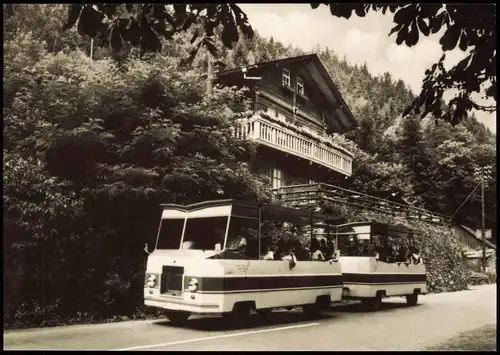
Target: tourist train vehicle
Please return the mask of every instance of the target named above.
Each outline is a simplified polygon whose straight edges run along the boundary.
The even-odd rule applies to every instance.
[[[372,222],[361,222],[342,224],[343,218],[318,213],[273,205],[233,200],[216,200],[183,206],[174,204],[161,205],[163,210],[155,248],[148,258],[144,289],[145,305],[165,309],[167,317],[174,323],[183,323],[192,314],[220,314],[242,320],[254,309],[259,315],[266,315],[276,308],[293,308],[300,305],[307,315],[316,315],[333,303],[346,299],[357,299],[374,311],[379,308],[383,297],[406,296],[409,305],[416,305],[419,294],[427,293],[425,267],[422,262],[413,263],[409,257],[413,241],[411,229]],[[323,246],[331,245],[329,252],[319,248],[321,241]]]
[[[220,314],[241,319],[255,309],[259,315],[265,315],[275,308],[292,308],[300,305],[306,314],[317,315],[320,310],[342,300],[342,277],[340,264],[333,254],[325,261],[312,261],[304,249],[302,254],[280,237],[281,233],[288,240],[301,240],[306,244],[315,238],[315,224],[320,223],[328,227],[343,222],[342,218],[285,207],[232,200],[220,200],[203,202],[184,206],[172,204],[161,205],[163,209],[155,249],[148,257],[144,290],[145,305],[165,309],[166,316],[174,323],[182,323],[192,314]],[[277,251],[270,247],[273,236],[280,239]]]
[[[355,222],[336,226],[336,244],[340,251],[339,261],[341,265],[344,285],[343,294],[343,299],[357,299],[373,310],[377,310],[380,306],[383,297],[405,296],[409,305],[417,305],[418,295],[427,293],[426,280],[426,271],[425,266],[418,255],[418,250],[414,249],[413,230],[404,227],[372,222]]]

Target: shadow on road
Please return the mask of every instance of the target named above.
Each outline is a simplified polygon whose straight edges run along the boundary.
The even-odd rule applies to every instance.
[[[240,330],[257,328],[269,326],[275,326],[279,325],[284,326],[302,322],[313,321],[336,318],[337,316],[333,314],[324,314],[319,317],[314,318],[308,317],[301,311],[276,311],[264,318],[256,314],[250,315],[247,320],[243,322],[233,323],[230,319],[222,317],[208,317],[189,319],[184,326],[175,325],[166,320],[159,321],[154,323],[155,325],[172,327],[175,328],[184,328],[203,331],[217,331]]]
[[[330,312],[349,313],[374,313],[385,312],[404,308],[413,309],[417,308],[423,304],[418,304],[414,306],[410,307],[405,303],[386,302],[382,302],[380,309],[374,312],[369,311],[360,303],[345,305],[341,305],[330,308]]]

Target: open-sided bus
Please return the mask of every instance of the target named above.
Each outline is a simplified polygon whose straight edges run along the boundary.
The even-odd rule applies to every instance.
[[[340,251],[339,261],[342,269],[344,289],[342,298],[349,299],[358,299],[373,310],[377,310],[380,306],[383,297],[400,296],[406,296],[408,305],[417,305],[418,295],[427,293],[426,280],[426,271],[423,263],[416,264],[411,261],[409,256],[413,246],[413,230],[403,227],[373,222],[355,222],[336,226],[337,247]]]
[[[294,239],[304,242],[311,241],[314,236],[314,224],[320,222],[331,225],[341,223],[343,218],[278,206],[231,200],[221,200],[197,203],[185,206],[170,204],[161,205],[163,209],[155,249],[148,257],[144,291],[145,305],[166,309],[166,316],[174,323],[182,323],[192,314],[219,314],[245,317],[252,309],[261,314],[267,314],[274,308],[291,308],[301,305],[306,313],[317,314],[324,307],[329,307],[332,302],[340,301],[342,297],[342,277],[340,265],[334,257],[320,261],[312,261],[307,253],[302,257],[282,258],[275,254],[269,261],[269,252],[276,249],[275,244],[283,245]],[[294,227],[294,232],[285,235],[290,226]],[[281,256],[294,250],[290,246]]]

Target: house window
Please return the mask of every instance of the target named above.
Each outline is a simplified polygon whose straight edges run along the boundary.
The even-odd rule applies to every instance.
[[[287,69],[283,69],[282,78],[282,85],[286,87],[291,87],[291,80],[290,73]]]
[[[272,172],[272,188],[275,189],[281,188],[283,185],[282,180],[283,182],[283,172],[279,168],[273,167]]]
[[[297,93],[302,94],[300,95],[304,95],[304,84],[303,80],[299,77],[297,77],[297,85],[296,83],[297,89]]]

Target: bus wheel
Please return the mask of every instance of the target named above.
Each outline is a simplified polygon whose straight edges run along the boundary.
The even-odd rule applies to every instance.
[[[238,303],[234,305],[233,311],[229,313],[225,313],[224,316],[226,318],[232,323],[236,324],[239,323],[243,323],[247,322],[250,317],[250,314],[252,307],[251,305],[244,302],[240,303]]]
[[[406,297],[408,307],[409,306],[416,306],[418,301],[418,294],[413,294],[411,295],[407,295]]]
[[[362,304],[367,310],[372,311],[377,311],[381,308],[382,298],[380,294],[377,294],[375,297],[362,300]]]
[[[272,309],[258,309],[260,310],[256,310],[258,315],[263,318],[268,318],[272,311]]]
[[[172,324],[177,325],[182,325],[186,322],[190,315],[190,313],[189,312],[181,311],[166,311],[165,313],[168,318]]]
[[[303,308],[303,312],[307,315],[305,316],[316,318],[320,316],[321,314],[321,309],[319,305],[315,303],[316,304],[312,304],[304,305]]]

